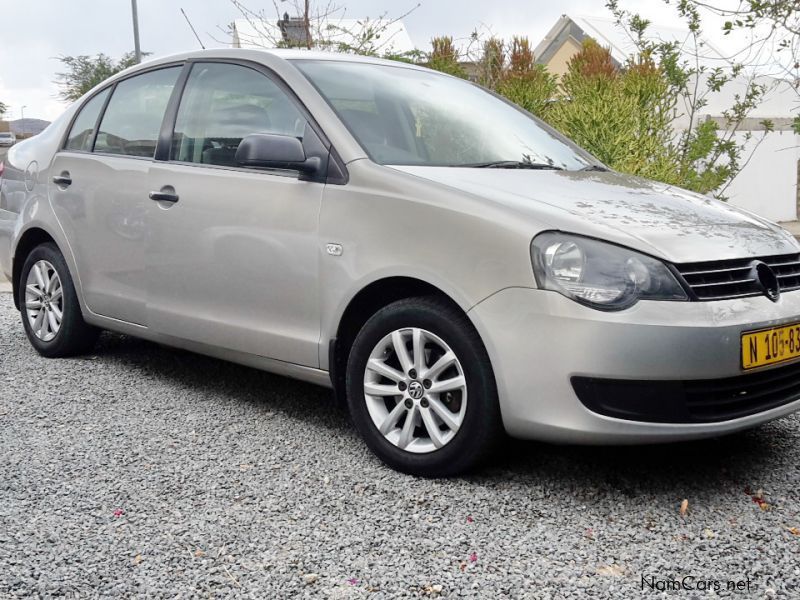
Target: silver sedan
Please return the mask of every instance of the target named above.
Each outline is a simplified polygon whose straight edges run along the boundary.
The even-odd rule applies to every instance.
[[[466,81],[414,66],[375,59],[299,51],[211,50],[159,59],[127,70],[94,88],[37,137],[12,147],[0,180],[0,266],[10,280],[29,342],[43,356],[62,357],[90,351],[101,329],[116,331],[329,386],[345,401],[365,442],[387,465],[430,477],[460,473],[488,457],[501,434],[567,443],[645,443],[713,436],[754,426],[800,409],[800,245],[779,227],[729,205],[667,185],[615,173],[533,116]]]

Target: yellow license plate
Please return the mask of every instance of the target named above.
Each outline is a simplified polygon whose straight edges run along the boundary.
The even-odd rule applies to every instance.
[[[741,337],[742,361],[743,370],[789,361],[800,357],[800,322],[790,325],[743,333]]]

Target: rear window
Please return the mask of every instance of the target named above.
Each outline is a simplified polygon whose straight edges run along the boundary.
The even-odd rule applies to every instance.
[[[180,73],[181,67],[172,67],[145,73],[120,82],[114,91],[104,115],[97,136],[94,151],[109,154],[153,158],[165,111],[174,86]]]
[[[70,150],[91,151],[91,146],[94,136],[94,132],[100,112],[111,89],[106,89],[96,95],[84,105],[74,122],[70,131],[65,147],[65,149]]]

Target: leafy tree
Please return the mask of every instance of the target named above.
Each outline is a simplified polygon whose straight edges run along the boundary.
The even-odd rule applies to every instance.
[[[78,56],[59,56],[59,61],[66,67],[66,71],[56,74],[55,83],[60,87],[59,96],[62,100],[69,102],[75,101],[101,82],[121,71],[137,63],[133,52],[123,54],[122,59],[116,60],[102,53],[95,56],[82,55]]]
[[[800,95],[800,0],[743,0],[733,3],[727,3],[717,0],[680,0],[678,4],[679,11],[691,20],[700,23],[702,14],[711,14],[724,19],[722,29],[725,36],[741,32],[744,45],[735,54],[755,64],[767,62],[773,70],[777,68],[779,77],[792,83],[793,89]],[[800,134],[800,113],[794,119],[793,128],[796,134]]]
[[[9,110],[8,105],[2,102],[0,102],[0,118],[1,120],[8,111]]]

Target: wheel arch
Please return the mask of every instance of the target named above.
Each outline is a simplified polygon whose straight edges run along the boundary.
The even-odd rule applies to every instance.
[[[347,360],[353,343],[358,333],[369,318],[382,308],[395,301],[407,298],[422,296],[434,296],[442,299],[466,315],[468,311],[447,293],[437,286],[418,278],[409,276],[388,276],[368,283],[351,298],[338,321],[334,337],[328,341],[328,367],[333,388],[338,399],[345,399],[345,376]]]
[[[27,257],[33,249],[42,244],[47,243],[53,243],[61,250],[57,242],[53,236],[44,229],[40,227],[31,227],[24,232],[20,237],[14,249],[12,267],[12,288],[14,304],[17,309],[19,309],[19,296],[18,292],[21,281],[21,273],[23,265]]]

